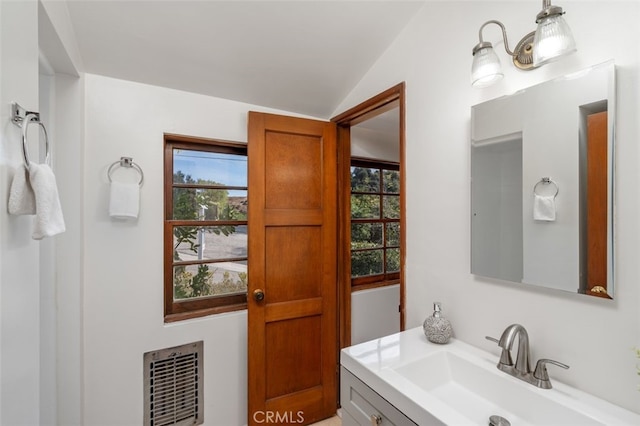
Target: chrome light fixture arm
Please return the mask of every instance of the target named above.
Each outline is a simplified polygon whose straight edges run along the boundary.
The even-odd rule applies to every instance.
[[[473,48],[473,54],[475,54],[477,50],[487,47],[492,47],[491,43],[484,41],[482,34],[483,29],[490,24],[496,24],[501,28],[504,44],[505,51],[511,56],[514,64],[518,69],[525,70],[529,70],[533,69],[533,61],[532,57],[533,51],[532,47],[535,31],[533,31],[524,36],[518,43],[513,52],[509,47],[506,29],[503,23],[497,20],[489,20],[480,27],[479,34],[479,43]]]
[[[479,32],[479,44],[473,49],[476,50],[480,44],[485,43],[482,34],[483,29],[488,25],[492,23],[498,25],[501,29],[504,42],[504,46],[506,51],[509,55],[514,56],[514,53],[509,49],[507,35],[505,26],[500,21],[496,20],[490,20],[481,25]]]

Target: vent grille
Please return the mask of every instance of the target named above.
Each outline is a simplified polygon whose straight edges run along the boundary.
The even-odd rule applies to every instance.
[[[145,399],[145,412],[144,424],[148,426],[187,425],[195,425],[203,423],[203,349],[203,342],[199,341],[181,346],[144,353]]]

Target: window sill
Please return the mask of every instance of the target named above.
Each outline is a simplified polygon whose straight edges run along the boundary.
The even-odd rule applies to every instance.
[[[191,319],[214,315],[224,313],[232,312],[247,309],[247,302],[237,304],[203,309],[180,313],[170,314],[165,315],[164,320],[165,323],[171,323]]]
[[[352,285],[351,289],[351,293],[365,290],[395,285],[400,283],[400,279],[394,279],[396,280],[380,281],[369,283],[356,285]]]

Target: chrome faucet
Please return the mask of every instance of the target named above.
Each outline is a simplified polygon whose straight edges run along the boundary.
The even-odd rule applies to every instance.
[[[536,364],[535,371],[532,373],[530,365],[530,350],[528,333],[522,325],[518,324],[512,324],[506,328],[499,339],[487,336],[486,339],[497,343],[502,349],[501,357],[497,365],[498,369],[517,378],[544,389],[551,389],[552,387],[546,367],[547,364],[553,364],[568,370],[569,366],[553,360],[547,359],[540,359]],[[511,352],[516,336],[518,339],[518,347],[515,365],[512,360]]]
[[[504,330],[498,344],[504,351],[511,352],[515,338],[518,337],[518,349],[516,357],[515,371],[523,376],[531,373],[531,369],[529,360],[530,356],[530,351],[528,334],[525,328],[518,324],[512,324]],[[512,363],[507,364],[500,362],[497,367],[504,371],[508,368],[514,368]]]

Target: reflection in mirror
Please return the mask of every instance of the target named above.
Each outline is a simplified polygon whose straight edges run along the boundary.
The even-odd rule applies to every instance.
[[[613,297],[613,138],[615,79],[614,63],[608,62],[577,73],[531,87],[517,93],[473,106],[471,113],[471,271],[475,275],[608,298]]]

